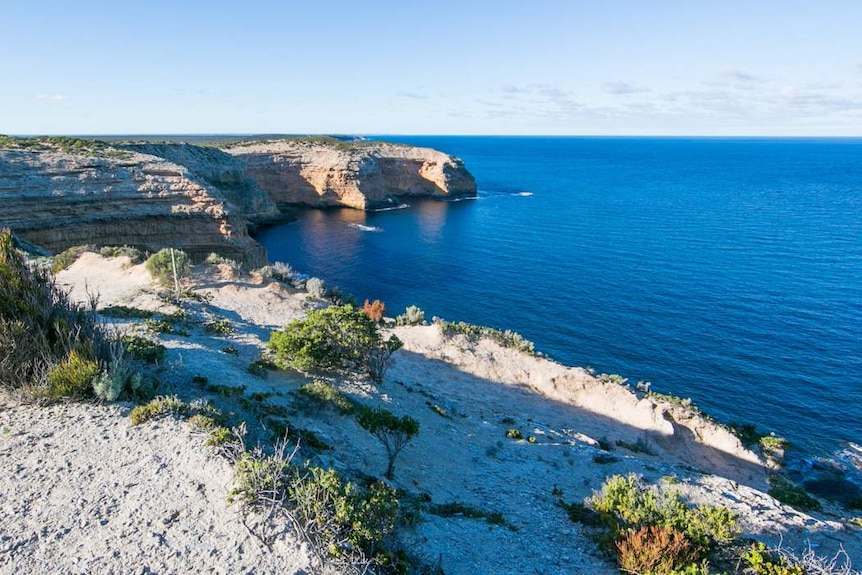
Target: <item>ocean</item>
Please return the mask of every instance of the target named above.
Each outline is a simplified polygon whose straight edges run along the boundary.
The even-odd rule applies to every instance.
[[[787,438],[804,453],[828,455],[862,442],[862,139],[595,138],[563,137],[398,137],[385,139],[438,149],[462,158],[479,185],[477,199],[454,202],[409,199],[402,209],[366,213],[347,209],[303,211],[297,221],[268,228],[258,235],[273,260],[281,260],[361,299],[382,299],[393,317],[408,305],[419,305],[427,315],[518,331],[557,361],[650,382],[653,390],[693,399],[702,410],[722,421],[749,423]]]

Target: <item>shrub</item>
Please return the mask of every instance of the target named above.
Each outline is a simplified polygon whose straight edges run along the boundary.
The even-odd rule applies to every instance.
[[[230,321],[224,318],[220,318],[209,322],[204,325],[204,330],[208,333],[222,335],[227,335],[233,332],[234,329]]]
[[[758,542],[751,545],[747,552],[743,554],[742,558],[748,567],[752,569],[755,575],[805,575],[806,571],[800,565],[789,565],[787,560],[778,553],[772,552],[766,548],[765,544]]]
[[[335,408],[340,412],[344,414],[348,414],[354,411],[355,405],[353,401],[348,398],[336,388],[333,384],[320,380],[315,380],[306,384],[299,388],[299,393],[303,395],[320,407],[331,406]]]
[[[734,539],[739,531],[736,517],[725,508],[702,505],[693,507],[686,505],[676,491],[661,492],[644,484],[637,476],[631,474],[627,476],[611,476],[604,484],[601,491],[588,499],[588,504],[599,513],[610,530],[611,537],[617,542],[623,540],[627,534],[645,527],[656,526],[682,533],[692,545],[695,552],[694,560],[701,560],[717,544],[726,543]]]
[[[113,345],[112,350],[112,358],[106,369],[101,372],[93,382],[93,387],[97,397],[105,401],[115,401],[122,398],[137,400],[149,396],[152,390],[146,385],[140,372],[135,369],[127,359],[121,345]]]
[[[396,317],[396,326],[408,326],[425,325],[425,316],[423,310],[416,306],[411,305],[406,308],[405,313]]]
[[[103,256],[109,258],[124,256],[128,257],[133,264],[139,264],[143,262],[145,258],[144,253],[135,247],[125,246],[105,246],[99,249],[99,253]]]
[[[771,453],[775,453],[785,449],[789,446],[789,442],[784,438],[776,436],[773,431],[770,434],[759,438],[759,443],[763,451],[768,454]]]
[[[267,359],[261,358],[249,364],[247,368],[247,372],[257,377],[266,378],[268,374],[268,371],[277,369],[277,366]]]
[[[52,368],[48,373],[48,386],[44,393],[44,397],[51,400],[68,399],[83,399],[93,396],[93,383],[100,371],[99,365],[96,361],[89,359],[78,352],[72,350],[67,359]]]
[[[132,425],[138,425],[145,422],[168,414],[185,415],[191,411],[191,406],[176,396],[164,396],[155,398],[145,405],[136,406],[129,414],[130,421]]]
[[[386,309],[384,303],[379,300],[374,300],[374,302],[370,302],[366,299],[364,303],[362,311],[375,323],[380,323],[384,317]]]
[[[394,463],[397,456],[410,440],[419,433],[419,422],[409,416],[397,417],[391,412],[382,408],[373,408],[363,407],[358,410],[356,418],[359,425],[377,438],[385,448],[388,460],[387,468],[384,476],[391,480],[394,474]]]
[[[35,390],[47,383],[47,374],[56,364],[68,361],[72,351],[98,362],[108,359],[106,338],[92,309],[87,310],[71,302],[66,293],[59,289],[45,272],[28,266],[24,258],[15,248],[12,234],[7,230],[0,230],[0,386],[13,390]],[[35,395],[43,395],[44,390],[37,390]]]
[[[119,305],[114,306],[108,306],[99,311],[102,316],[123,319],[143,319],[152,318],[155,312]]]
[[[648,575],[665,575],[684,569],[698,561],[698,553],[685,534],[665,526],[652,525],[633,530],[626,530],[616,544],[620,568],[622,572]]]
[[[769,483],[770,487],[768,494],[776,499],[801,511],[817,511],[821,509],[821,505],[819,501],[807,493],[804,488],[796,485],[783,475],[775,475],[769,476]]]
[[[123,343],[126,352],[135,359],[150,363],[157,363],[163,360],[166,350],[164,346],[153,340],[135,335],[127,335],[122,337],[120,341]]]
[[[237,261],[230,259],[224,257],[216,253],[211,253],[205,258],[205,263],[209,265],[227,265],[235,269],[240,269],[241,265]]]
[[[306,290],[308,294],[315,298],[321,299],[326,296],[326,290],[325,283],[321,279],[314,277],[307,279],[305,286]]]
[[[310,311],[304,320],[297,320],[287,325],[284,331],[272,333],[268,346],[274,353],[276,362],[281,367],[292,367],[301,371],[308,371],[316,369],[335,369],[347,366],[363,369],[376,382],[381,382],[392,353],[401,347],[401,342],[395,335],[384,341],[375,323],[363,313],[349,305]]]
[[[474,506],[455,501],[448,503],[433,505],[429,507],[428,512],[439,517],[460,517],[470,519],[484,519],[488,524],[504,526],[513,531],[517,531],[517,528],[509,523],[505,518],[501,512],[490,512],[482,510]]]
[[[146,262],[146,268],[150,273],[153,278],[163,285],[175,285],[185,278],[189,276],[191,269],[191,259],[184,251],[171,248],[165,248],[149,257]]]
[[[259,269],[259,273],[265,277],[270,278],[283,283],[294,284],[298,274],[290,265],[282,262],[274,262],[271,264]]]
[[[448,335],[457,334],[461,334],[474,341],[486,338],[491,340],[503,347],[511,348],[530,355],[535,355],[535,348],[534,343],[526,339],[518,333],[510,330],[501,331],[494,328],[469,324],[465,322],[449,322],[438,318],[434,318],[434,323],[441,326],[443,333]]]
[[[77,261],[82,254],[91,250],[91,246],[73,246],[60,253],[55,255],[53,259],[52,270],[54,273],[58,273],[68,268]]]
[[[519,440],[523,438],[522,432],[518,429],[514,428],[506,430],[506,437],[512,439]]]

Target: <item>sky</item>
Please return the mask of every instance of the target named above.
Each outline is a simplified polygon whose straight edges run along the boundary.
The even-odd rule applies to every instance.
[[[143,2],[80,0],[3,0],[0,6],[0,134],[250,134],[254,133],[592,135],[862,136],[862,3],[858,0],[776,0],[704,2],[693,0],[535,0],[333,1],[323,0],[150,0]]]

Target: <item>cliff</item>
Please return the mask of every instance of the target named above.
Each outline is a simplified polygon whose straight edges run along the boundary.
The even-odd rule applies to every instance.
[[[403,196],[442,198],[475,197],[477,184],[460,159],[432,149],[380,142],[345,142],[324,138],[308,138],[244,143],[228,147],[226,151],[244,162],[252,176],[277,204],[303,204],[315,207],[345,206],[360,209],[374,209],[398,204]]]
[[[155,149],[125,150],[98,143],[83,147],[71,147],[50,141],[0,149],[0,227],[10,227],[23,238],[53,251],[81,244],[108,245],[126,244],[153,251],[169,245],[182,249],[200,259],[213,251],[255,267],[265,261],[265,250],[247,235],[248,217],[278,214],[270,199],[245,176],[230,156],[214,157],[210,152],[189,146],[159,146],[161,155],[182,160],[182,164],[154,155]]]
[[[153,252],[167,245],[183,249],[198,260],[213,252],[257,268],[266,261],[265,250],[249,236],[249,224],[268,223],[281,217],[278,205],[347,206],[363,209],[395,204],[401,196],[458,197],[475,195],[476,183],[461,161],[435,150],[383,143],[345,143],[329,138],[299,139],[246,143],[227,150],[179,143],[150,143],[118,144],[69,138],[24,139],[0,137],[0,227],[11,227],[20,237],[56,252],[74,245],[130,245]]]

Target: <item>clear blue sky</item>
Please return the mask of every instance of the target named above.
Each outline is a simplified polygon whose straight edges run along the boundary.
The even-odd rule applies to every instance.
[[[107,1],[3,0],[0,4],[0,134],[264,133],[716,135],[862,135],[862,1],[777,0],[702,2],[696,0],[416,1],[236,0]]]

